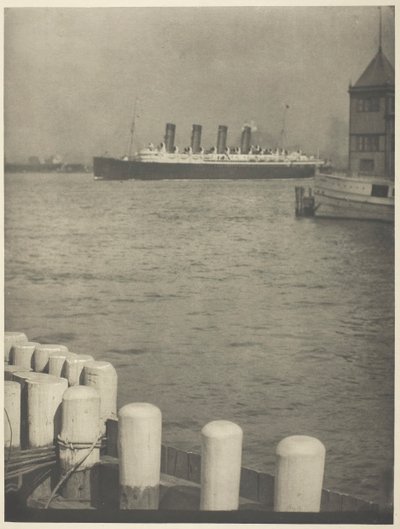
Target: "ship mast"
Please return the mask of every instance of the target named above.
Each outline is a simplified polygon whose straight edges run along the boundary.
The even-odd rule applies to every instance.
[[[379,52],[383,51],[382,50],[382,10],[380,6],[378,7],[379,11]]]
[[[289,109],[289,105],[287,104],[285,104],[284,112],[283,117],[283,122],[281,132],[281,137],[280,139],[281,147],[284,151],[285,147],[286,133],[285,129],[286,123],[286,118],[287,110]]]
[[[134,136],[135,129],[136,111],[138,98],[136,97],[135,99],[133,111],[133,115],[131,127],[130,132],[130,140],[128,152],[128,159],[130,160],[132,156],[132,152]]]

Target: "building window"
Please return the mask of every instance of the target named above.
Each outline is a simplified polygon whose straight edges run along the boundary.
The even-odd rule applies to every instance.
[[[374,170],[374,160],[372,159],[360,159],[360,172],[367,173],[372,173]]]
[[[356,150],[362,152],[372,152],[379,151],[379,135],[357,135]]]
[[[363,97],[357,99],[357,111],[360,112],[375,112],[379,111],[380,107],[380,98],[378,97]]]
[[[388,197],[388,193],[389,189],[387,185],[372,185],[371,196],[376,197]]]

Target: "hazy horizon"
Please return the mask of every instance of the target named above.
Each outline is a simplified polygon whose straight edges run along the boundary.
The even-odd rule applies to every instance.
[[[58,153],[65,161],[90,162],[93,155],[108,153],[119,157],[127,152],[135,97],[138,97],[135,139],[135,148],[162,141],[166,122],[176,123],[176,144],[182,148],[189,144],[192,124],[203,124],[203,147],[215,144],[218,124],[228,125],[228,144],[238,144],[242,126],[251,121],[257,126],[257,141],[267,147],[279,144],[286,104],[286,146],[341,159],[347,155],[348,109],[348,87],[358,79],[378,50],[379,11],[376,6],[357,7],[264,7],[44,8],[6,8],[5,13],[5,152],[8,161],[22,161],[33,155],[45,158]],[[383,51],[394,66],[394,8],[382,7],[383,34],[382,39]]]

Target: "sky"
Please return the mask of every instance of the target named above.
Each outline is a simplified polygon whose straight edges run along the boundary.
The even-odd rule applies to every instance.
[[[122,156],[127,153],[135,99],[137,98],[134,149],[162,141],[167,121],[176,124],[176,143],[181,149],[190,144],[192,123],[203,125],[202,145],[206,148],[216,143],[218,125],[228,125],[228,145],[238,145],[243,124],[252,122],[256,141],[266,147],[281,144],[283,124],[285,146],[333,158],[346,156],[349,106],[348,91],[349,83],[355,83],[376,53],[379,45],[379,12],[376,6],[342,7],[271,7],[180,7],[6,8],[5,13],[4,105],[5,153],[7,161],[22,161],[35,154],[43,159],[58,153],[65,161],[89,163],[94,155],[108,154]],[[384,52],[394,66],[394,8],[382,7],[382,44]]]

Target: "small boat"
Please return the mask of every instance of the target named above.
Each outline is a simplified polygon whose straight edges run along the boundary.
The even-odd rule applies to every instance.
[[[350,177],[345,175],[320,173],[315,176],[314,187],[314,215],[320,217],[378,220],[388,222],[394,222],[394,180],[377,177],[360,176]]]

